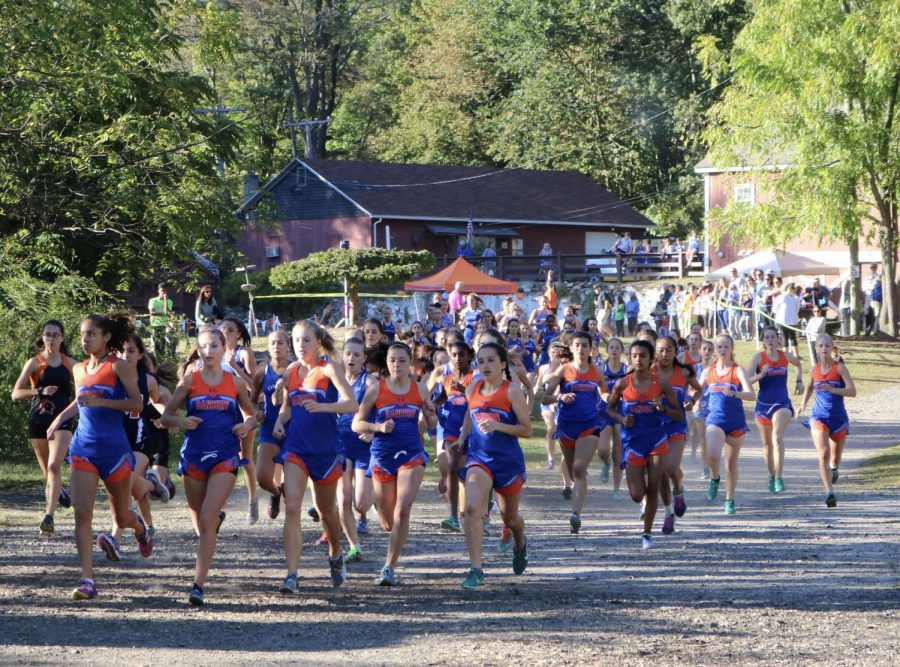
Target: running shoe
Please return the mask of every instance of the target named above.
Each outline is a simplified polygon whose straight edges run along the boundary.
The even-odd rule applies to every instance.
[[[188,600],[191,605],[196,606],[202,606],[204,603],[204,597],[203,590],[197,583],[193,584],[189,594]]]
[[[701,474],[700,479],[702,480],[706,480],[710,479],[710,472],[708,468],[704,468]]]
[[[95,598],[98,594],[95,584],[92,580],[83,578],[80,581],[78,586],[72,591],[72,600],[86,600]]]
[[[259,513],[258,500],[249,501],[247,519],[247,524],[251,526],[256,524],[259,520]]]
[[[717,496],[720,483],[721,479],[710,479],[707,491],[707,497],[709,501],[713,501]]]
[[[226,517],[226,513],[224,509],[219,511],[218,516],[218,521],[216,529],[216,533],[218,534],[223,523]]]
[[[345,564],[343,551],[341,550],[337,558],[333,559],[329,558],[329,562],[330,574],[333,588],[339,588],[347,579],[347,572]]]
[[[624,499],[624,493],[619,489],[614,489],[612,493],[612,497],[614,501],[620,501]]]
[[[667,513],[665,517],[662,529],[662,533],[668,535],[674,533],[675,521],[675,514],[669,514]]]
[[[775,477],[771,475],[769,475],[768,480],[768,489],[770,493],[774,494],[775,492]]]
[[[648,550],[656,547],[657,546],[655,542],[651,536],[645,533],[642,537],[642,550]]]
[[[458,520],[455,516],[450,515],[445,519],[441,522],[441,528],[448,531],[457,532],[461,532],[461,528],[460,524]]]
[[[839,471],[838,467],[831,467],[831,474],[832,484],[834,484],[838,481],[839,477]]]
[[[736,513],[735,504],[735,499],[726,499],[724,507],[724,514],[728,515],[732,515]]]
[[[777,495],[777,493],[781,493],[785,491],[785,486],[783,478],[776,478],[774,485],[774,491]]]
[[[118,562],[122,559],[117,540],[109,534],[101,531],[96,538],[96,544],[106,556],[107,560],[114,562]]]
[[[683,517],[686,512],[687,507],[683,492],[678,494],[674,494],[674,512],[676,516],[680,518]]]
[[[270,519],[274,520],[279,516],[280,512],[281,495],[280,493],[272,495],[270,497],[267,509],[267,515]]]
[[[826,499],[826,503],[827,507],[832,508],[837,506],[837,500],[835,494],[832,492],[827,495]]]
[[[54,519],[53,515],[47,514],[43,519],[40,525],[40,531],[43,536],[50,537],[55,533]]]
[[[601,464],[600,479],[601,483],[608,483],[610,478],[610,468],[609,464],[603,463]]]
[[[386,565],[382,569],[378,583],[381,586],[394,586],[398,584],[399,578],[391,567]]]
[[[569,501],[572,497],[573,492],[571,487],[565,487],[562,493],[563,498]]]
[[[528,565],[527,540],[523,545],[522,549],[514,549],[513,554],[513,570],[514,574],[519,575],[523,573]]]
[[[154,470],[148,469],[145,474],[145,479],[149,481],[153,484],[153,489],[150,494],[150,499],[165,503],[169,502],[170,496],[168,488],[163,484]]]
[[[546,467],[548,471],[552,471],[555,467],[555,463],[554,459],[551,458],[547,460],[547,464]]]
[[[315,506],[312,506],[308,509],[307,514],[312,521],[316,523],[320,522],[320,517],[318,512]]]
[[[62,507],[66,509],[71,508],[71,496],[65,488],[61,488],[61,490],[58,499],[58,504]]]
[[[361,518],[357,519],[356,526],[357,533],[361,535],[369,533],[368,526],[368,522],[366,516]],[[458,522],[457,524],[457,530],[458,528]]]
[[[513,543],[510,529],[504,525],[502,530],[501,537],[499,542],[498,547],[499,552],[504,554],[508,552],[511,547]]]
[[[570,516],[569,520],[570,526],[570,533],[574,534],[578,534],[581,526],[581,521],[580,517],[577,513],[573,512]]]
[[[279,592],[286,595],[294,595],[299,593],[299,584],[298,575],[294,573],[288,573],[284,581],[279,588]]]
[[[363,561],[363,556],[361,550],[356,546],[352,546],[347,552],[344,557],[345,563],[357,563]]]
[[[320,537],[316,542],[317,547],[318,546],[326,545],[328,544],[328,540],[327,533],[323,531],[322,535]]]
[[[177,489],[174,483],[170,477],[167,478],[164,484],[169,492],[169,496],[170,500],[174,498],[176,494]]]
[[[461,584],[461,588],[468,590],[478,588],[484,584],[484,574],[482,569],[475,568],[471,568],[468,573],[465,579]]]
[[[138,521],[143,530],[141,534],[136,536],[136,538],[140,555],[144,558],[149,558],[153,550],[153,541],[149,530],[140,516],[138,516]]]

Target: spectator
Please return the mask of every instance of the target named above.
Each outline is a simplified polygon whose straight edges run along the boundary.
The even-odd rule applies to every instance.
[[[553,250],[549,242],[545,242],[542,247],[539,254],[540,254],[541,258],[539,266],[539,274],[549,273],[553,266],[553,262],[551,258],[553,255]]]
[[[455,283],[453,291],[452,290],[448,297],[448,303],[452,316],[455,318],[460,310],[463,308],[463,300],[462,289],[464,286],[464,281],[459,281]]]
[[[634,252],[634,243],[631,237],[630,232],[626,231],[622,239],[620,247],[622,252],[626,254]]]
[[[676,285],[674,292],[668,303],[669,327],[670,331],[680,331],[682,327],[681,316],[681,312],[683,305],[684,294],[682,285]]]
[[[496,266],[496,262],[493,258],[498,257],[493,242],[489,242],[482,252],[482,256],[483,260],[482,264],[483,268],[489,275],[493,276]]]
[[[666,300],[661,296],[657,302],[652,313],[656,331],[662,336],[667,335],[668,313]]]
[[[545,286],[545,290],[543,294],[547,302],[547,308],[556,316],[558,306],[557,295],[553,281],[553,271],[548,269]]]
[[[827,309],[829,306],[830,291],[827,286],[821,285],[819,278],[815,278],[812,285],[805,290],[807,296],[807,300],[811,303],[813,308],[823,308]]]
[[[195,321],[198,327],[207,324],[218,324],[222,319],[223,314],[212,294],[212,287],[209,283],[201,286],[195,306]]]
[[[795,292],[793,283],[787,283],[784,293],[779,295],[774,301],[773,310],[776,324],[782,336],[785,346],[791,354],[797,355],[797,347],[796,328],[799,323],[800,300]]]
[[[636,293],[632,292],[628,302],[625,306],[625,314],[627,318],[627,323],[629,335],[635,335],[636,333],[640,308],[640,304]]]
[[[466,240],[461,240],[458,247],[456,251],[457,257],[461,257],[470,258],[472,255],[472,249]]]
[[[841,335],[845,337],[850,335],[851,303],[851,280],[848,278],[842,282],[839,306],[840,331]]]
[[[687,252],[685,258],[685,265],[687,269],[691,268],[696,258],[700,251],[700,240],[696,230],[691,230],[689,238],[687,242]]]
[[[826,310],[822,307],[817,307],[814,312],[814,316],[809,319],[805,331],[811,363],[813,366],[818,362],[817,355],[815,351],[815,343],[820,334],[825,333],[826,323]]]
[[[683,296],[682,303],[682,310],[681,323],[683,328],[686,333],[689,331],[695,320],[695,303],[697,295],[697,287],[693,284],[689,284]]]
[[[173,309],[173,304],[172,300],[168,298],[166,285],[163,283],[158,283],[158,297],[151,298],[148,303],[149,323],[154,351],[158,355],[165,354],[166,348],[166,333],[169,326],[169,317],[172,313]]]
[[[666,261],[673,253],[672,246],[671,242],[669,238],[665,238],[660,248],[661,261]]]
[[[879,321],[882,301],[881,296],[881,277],[878,272],[878,265],[874,263],[870,265],[870,272],[864,281],[863,288],[865,295],[865,304],[864,308],[866,323],[866,333],[877,333],[880,328]],[[875,302],[872,296],[877,287],[878,300]]]
[[[625,333],[626,308],[621,295],[616,295],[615,308],[613,318],[615,326],[616,335],[619,337],[624,337]]]

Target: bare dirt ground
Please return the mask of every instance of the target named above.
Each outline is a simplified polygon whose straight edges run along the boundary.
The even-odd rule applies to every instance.
[[[264,518],[253,528],[244,525],[245,494],[241,488],[233,495],[203,609],[186,606],[195,544],[181,492],[169,506],[155,505],[159,543],[151,559],[140,559],[131,540],[126,540],[127,561],[114,566],[96,553],[98,600],[75,603],[68,596],[78,579],[71,511],[57,515],[57,535],[50,541],[38,537],[39,499],[31,492],[2,492],[0,508],[0,663],[207,664],[253,663],[408,664],[748,664],[896,665],[900,645],[900,490],[867,489],[854,479],[854,464],[898,439],[900,391],[896,388],[850,403],[853,431],[837,489],[839,507],[826,509],[808,434],[798,423],[789,426],[785,494],[775,497],[768,494],[757,434],[749,433],[743,453],[737,515],[724,517],[721,502],[707,503],[698,459],[685,456],[688,511],[673,536],[656,535],[659,548],[642,553],[637,508],[630,500],[614,502],[595,469],[581,535],[569,535],[567,503],[561,498],[557,472],[532,471],[522,502],[529,533],[530,565],[522,577],[513,576],[509,559],[495,551],[500,526],[492,526],[484,589],[467,593],[458,586],[468,566],[463,536],[443,534],[436,526],[445,513],[431,481],[426,481],[414,511],[412,533],[400,567],[401,586],[390,590],[373,585],[386,549],[386,535],[377,528],[364,539],[365,562],[350,566],[350,580],[338,591],[330,587],[324,548],[308,545],[319,533],[305,520],[306,549],[301,569],[301,596],[287,599],[276,591],[284,573],[279,525]]]

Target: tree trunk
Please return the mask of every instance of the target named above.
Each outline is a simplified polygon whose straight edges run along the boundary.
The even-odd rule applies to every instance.
[[[851,273],[850,286],[850,305],[851,309],[850,324],[850,336],[860,335],[863,331],[863,319],[864,315],[863,311],[861,283],[861,268],[859,262],[859,240],[858,236],[854,234],[848,241]]]
[[[897,229],[896,210],[891,206],[892,219],[887,220],[881,231],[880,240],[882,259],[882,305],[880,321],[880,329],[892,336],[898,336],[898,300],[900,293],[898,289],[896,268],[897,258]]]

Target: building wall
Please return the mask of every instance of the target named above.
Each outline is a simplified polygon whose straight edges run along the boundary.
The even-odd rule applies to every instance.
[[[708,224],[714,225],[714,221],[710,220],[709,211],[718,208],[723,208],[734,198],[735,186],[754,183],[755,195],[755,205],[762,205],[771,200],[770,191],[767,191],[766,181],[779,177],[777,173],[763,175],[746,173],[713,173],[704,175],[707,180],[707,216]],[[750,243],[733,242],[726,232],[717,244],[710,241],[709,258],[709,271],[711,272],[738,260],[747,254],[769,248],[757,247]],[[823,239],[813,231],[808,232],[786,243],[783,250],[800,253],[825,251],[838,252],[849,252],[846,243]],[[860,252],[878,251],[877,243],[863,235],[860,239]],[[716,228],[712,227],[709,231],[714,232]]]
[[[371,247],[371,219],[365,216],[309,220],[288,220],[271,227],[249,224],[243,236],[238,243],[238,249],[247,256],[249,263],[255,264],[261,269],[269,269],[282,263],[305,258],[308,254],[339,246],[341,240],[347,240],[353,248]],[[279,256],[272,258],[266,257],[266,246],[279,248]]]

